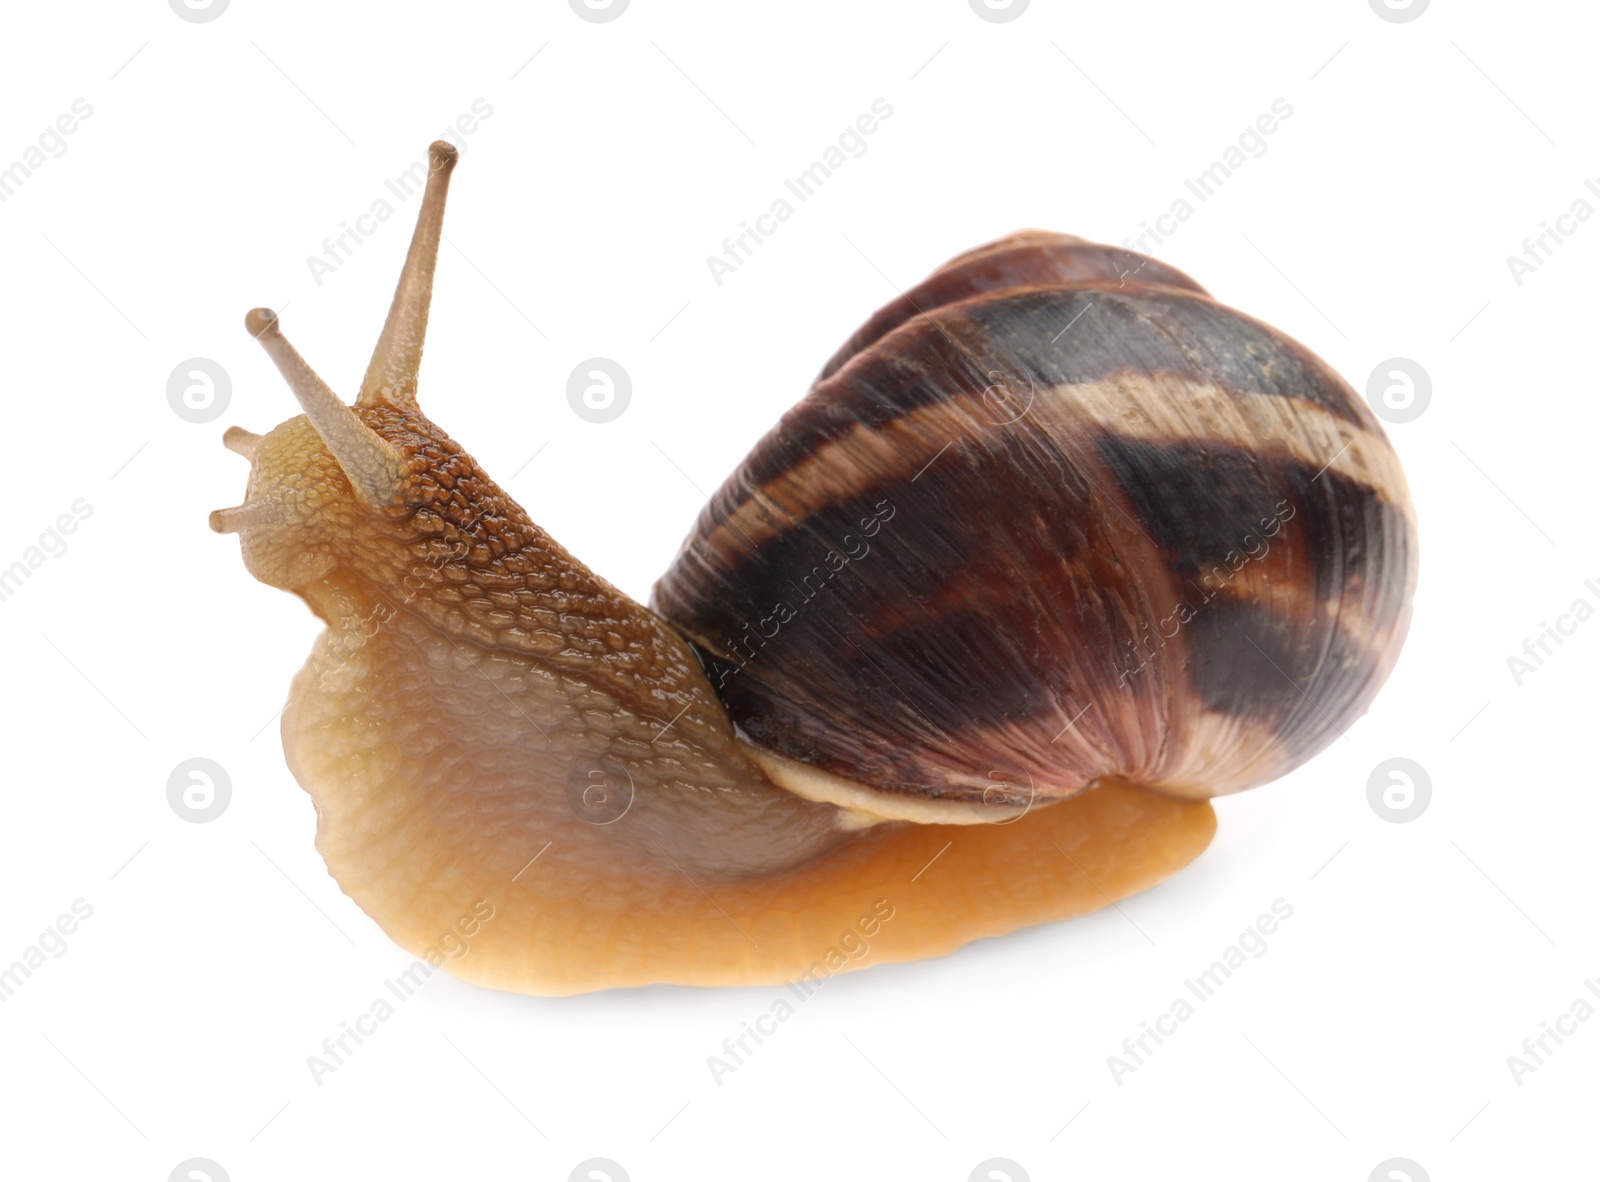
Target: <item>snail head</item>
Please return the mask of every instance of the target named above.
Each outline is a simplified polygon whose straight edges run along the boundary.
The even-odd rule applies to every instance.
[[[282,589],[299,590],[351,561],[351,544],[370,545],[369,559],[405,564],[442,540],[457,547],[514,507],[451,440],[421,413],[415,398],[449,178],[459,154],[442,140],[429,147],[430,169],[414,234],[392,304],[354,405],[347,404],[323,381],[283,335],[277,314],[261,307],[246,314],[246,329],[259,341],[287,381],[303,412],[262,436],[234,426],[224,434],[224,445],[252,462],[243,504],[211,513],[210,526],[219,533],[239,533],[246,566],[257,579]]]

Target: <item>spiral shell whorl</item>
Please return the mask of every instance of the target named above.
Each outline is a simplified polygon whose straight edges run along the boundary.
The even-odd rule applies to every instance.
[[[1060,797],[1108,775],[1183,795],[1210,796],[1252,787],[1286,773],[1337,737],[1366,708],[1392,666],[1408,622],[1416,571],[1415,525],[1403,473],[1375,418],[1326,363],[1277,331],[1218,304],[1184,275],[1153,261],[1063,236],[1028,231],[959,257],[873,317],[713,498],[655,593],[655,607],[694,643],[736,725],[761,748],[884,791],[967,800],[993,793]]]

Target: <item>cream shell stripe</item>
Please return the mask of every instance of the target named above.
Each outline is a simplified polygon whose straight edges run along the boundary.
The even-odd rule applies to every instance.
[[[1184,375],[1127,371],[1101,381],[1036,387],[1024,415],[1066,421],[1083,432],[1095,428],[1126,438],[1163,445],[1183,442],[1258,451],[1264,438],[1274,440],[1270,447],[1316,471],[1330,472],[1369,487],[1415,524],[1405,479],[1393,450],[1375,428],[1360,426],[1311,401],[1273,394],[1231,390]],[[895,476],[909,480],[948,444],[1006,430],[1011,424],[996,424],[993,405],[980,392],[960,391],[938,404],[917,408],[885,424],[859,424],[758,488],[719,523],[741,543],[758,543],[800,523],[811,511],[848,497],[866,494]]]

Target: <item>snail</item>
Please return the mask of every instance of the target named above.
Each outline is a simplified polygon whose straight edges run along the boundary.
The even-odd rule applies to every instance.
[[[319,379],[264,308],[246,318],[305,412],[261,436],[230,427],[223,443],[251,461],[245,502],[211,514],[212,529],[237,534],[251,575],[298,595],[325,624],[281,719],[286,763],[317,807],[317,846],[337,884],[404,949],[479,985],[551,996],[640,983],[813,985],[861,965],[942,956],[972,940],[1091,911],[1161,881],[1200,855],[1216,828],[1210,798],[1264,784],[1303,764],[1366,710],[1395,663],[1409,623],[1417,567],[1415,517],[1399,461],[1375,417],[1326,363],[1282,333],[1218,303],[1188,276],[1153,259],[1061,234],[1026,230],[956,257],[869,318],[706,505],[646,607],[618,591],[538,527],[419,406],[416,389],[454,148],[435,142],[416,228],[388,317],[353,406]]]

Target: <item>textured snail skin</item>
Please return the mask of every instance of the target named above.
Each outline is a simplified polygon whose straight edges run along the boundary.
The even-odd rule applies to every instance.
[[[655,593],[660,614],[625,597],[552,540],[418,406],[414,392],[453,150],[435,144],[427,193],[396,299],[355,406],[345,405],[290,347],[265,309],[246,318],[307,411],[261,437],[232,428],[224,441],[252,462],[244,504],[212,514],[213,528],[237,533],[251,574],[300,596],[328,626],[293,685],[282,725],[286,761],[317,807],[317,845],[338,885],[405,949],[470,981],[519,992],[561,994],[621,985],[813,982],[862,965],[941,955],[979,937],[1086,912],[1160,881],[1203,851],[1216,826],[1207,796],[1265,781],[1307,757],[1368,702],[1392,664],[1408,615],[1416,551],[1403,478],[1377,426],[1333,374],[1302,348],[1215,303],[1171,269],[1087,243],[1029,232],[960,257],[870,321],[715,498]],[[1176,596],[1251,531],[1267,537],[1169,637],[1159,624]]]
[[[1112,783],[1000,824],[847,826],[848,814],[775,788],[747,758],[689,647],[655,616],[592,574],[545,534],[439,429],[409,408],[373,407],[356,413],[404,457],[406,494],[379,513],[357,504],[340,469],[304,418],[288,420],[258,443],[246,503],[278,505],[277,515],[244,531],[244,560],[258,579],[297,592],[328,626],[292,687],[281,730],[288,766],[317,805],[317,847],[343,890],[405,948],[472,982],[520,992],[559,994],[641,983],[751,984],[823,979],[847,968],[945,954],[978,937],[1090,911],[1156,883],[1203,851],[1215,828],[1211,808]],[[597,768],[629,804],[621,817],[595,816],[571,790]],[[444,939],[487,904],[494,914],[465,941]],[[468,949],[459,960],[439,956],[450,946]]]

